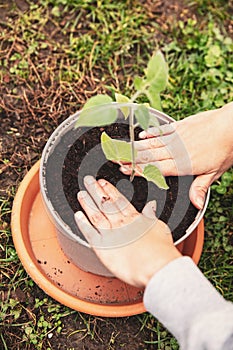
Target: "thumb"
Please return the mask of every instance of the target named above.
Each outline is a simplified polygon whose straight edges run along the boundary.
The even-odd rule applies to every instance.
[[[155,200],[151,200],[153,201],[148,202],[145,206],[142,211],[142,214],[146,217],[154,219],[156,218],[156,209],[157,205]]]
[[[196,208],[201,209],[203,208],[207,191],[208,191],[208,189],[214,180],[213,174],[206,174],[204,175],[200,175],[195,178],[192,184],[189,192],[189,196],[191,201]]]

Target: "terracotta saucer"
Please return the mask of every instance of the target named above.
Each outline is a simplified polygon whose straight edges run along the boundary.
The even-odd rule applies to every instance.
[[[12,213],[12,233],[15,246],[20,259],[25,269],[31,277],[44,292],[59,302],[75,310],[97,316],[116,317],[120,317],[129,316],[141,313],[145,311],[142,300],[143,290],[130,286],[116,278],[111,278],[99,276],[83,271],[69,261],[62,251],[57,240],[55,228],[48,216],[43,205],[39,185],[39,160],[27,174],[23,180],[18,190],[13,204]],[[190,255],[197,264],[202,252],[204,237],[204,224],[202,220],[195,231],[183,242],[179,246],[180,251],[185,255]]]

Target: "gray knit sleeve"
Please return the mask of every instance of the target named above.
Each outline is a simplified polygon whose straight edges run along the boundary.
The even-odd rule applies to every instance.
[[[146,288],[144,295],[144,302],[146,309],[156,317],[177,339],[180,345],[182,350],[233,350],[233,304],[224,299],[204,276],[194,263],[190,257],[181,257],[171,262],[154,275]]]

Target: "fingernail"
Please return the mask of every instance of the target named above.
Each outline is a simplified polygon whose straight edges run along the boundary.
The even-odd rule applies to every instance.
[[[84,182],[89,185],[94,183],[96,181],[94,177],[89,175],[88,175],[84,177]]]
[[[76,220],[81,220],[83,216],[83,213],[80,211],[76,212],[74,215]]]
[[[139,133],[139,137],[141,138],[145,138],[146,137],[146,133],[147,132],[143,131]]]
[[[101,187],[103,187],[107,184],[106,180],[102,179],[99,179],[98,182]]]
[[[77,197],[78,199],[82,199],[86,197],[87,193],[86,191],[81,191],[77,193]]]
[[[120,171],[124,172],[128,172],[126,171],[130,170],[122,166],[120,167]]]

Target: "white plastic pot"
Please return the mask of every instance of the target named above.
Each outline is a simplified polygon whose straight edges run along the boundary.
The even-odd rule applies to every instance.
[[[111,276],[111,274],[99,260],[96,255],[82,235],[78,230],[73,217],[74,212],[68,202],[63,189],[63,179],[64,161],[70,149],[75,141],[92,128],[81,128],[75,129],[74,127],[80,112],[80,110],[63,122],[53,133],[47,142],[42,154],[40,166],[40,188],[43,200],[48,213],[56,228],[60,245],[66,256],[81,269],[97,274],[107,276]],[[100,167],[106,162],[104,155],[101,152],[99,144],[84,157],[81,168],[73,175],[77,177],[77,182],[81,185],[83,177],[88,174],[96,176]],[[198,212],[193,222],[175,243],[177,245],[181,244],[195,229],[199,224],[203,216],[207,206],[209,198],[209,191],[203,209]],[[118,113],[117,123],[127,123],[119,109],[126,106],[130,108],[136,108],[137,104],[124,104],[112,103],[112,104],[101,106],[99,112],[106,108],[115,108]],[[150,113],[156,117],[161,125],[173,122],[172,118],[161,112],[151,108]],[[176,225],[176,214],[179,210],[179,189],[174,207],[173,224]],[[64,218],[64,211],[66,214]]]

